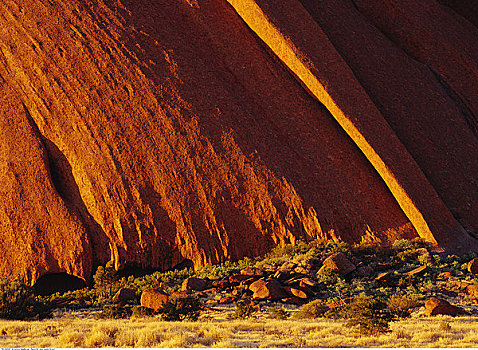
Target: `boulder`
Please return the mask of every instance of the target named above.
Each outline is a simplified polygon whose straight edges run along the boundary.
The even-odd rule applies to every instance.
[[[363,277],[372,277],[374,273],[374,269],[369,265],[365,265],[357,268],[357,274]]]
[[[428,266],[424,265],[414,269],[406,273],[407,276],[414,276],[422,274],[426,272],[428,268],[426,267]]]
[[[309,297],[309,295],[303,290],[298,288],[288,287],[284,287],[285,292],[291,297],[296,297],[302,299],[308,299]]]
[[[201,291],[207,288],[208,287],[208,283],[206,280],[194,277],[190,277],[190,278],[185,279],[182,284],[181,289],[183,291]]]
[[[271,280],[267,282],[254,292],[253,299],[276,301],[288,297],[287,293],[285,291],[278,281],[274,280]]]
[[[241,276],[242,275],[251,276],[263,276],[264,274],[263,270],[256,267],[248,267],[240,271]]]
[[[478,258],[475,258],[470,261],[469,262],[467,266],[469,272],[473,274],[478,274]]]
[[[252,277],[248,275],[239,274],[234,275],[229,277],[229,282],[232,284],[240,284],[241,282],[245,282],[245,281],[250,279]]]
[[[284,263],[279,267],[278,271],[283,272],[290,272],[294,270],[297,266],[297,264],[293,262],[288,261]]]
[[[217,288],[218,289],[223,290],[229,288],[231,285],[230,281],[229,283],[229,278],[226,277],[224,278],[212,281],[212,286]]]
[[[119,290],[118,291],[113,297],[112,299],[113,303],[118,304],[124,305],[128,302],[136,299],[136,291],[133,289],[124,287]]]
[[[306,277],[305,278],[301,278],[299,281],[299,286],[303,288],[304,287],[315,287],[319,286],[319,283],[310,278]]]
[[[142,307],[143,306],[158,311],[168,300],[169,296],[160,290],[156,289],[147,289],[142,293],[140,302]]]
[[[467,314],[465,310],[460,307],[451,304],[445,300],[436,298],[432,298],[427,300],[425,304],[425,314],[429,316],[440,315],[444,315],[455,316],[463,314]]]
[[[351,263],[343,253],[339,252],[332,255],[325,259],[322,266],[318,272],[319,274],[326,269],[333,271],[337,271],[341,276],[345,276],[356,269],[355,265]]]
[[[266,281],[262,279],[260,279],[256,281],[249,285],[249,287],[248,287],[250,291],[255,292],[259,289],[264,285],[266,284]]]

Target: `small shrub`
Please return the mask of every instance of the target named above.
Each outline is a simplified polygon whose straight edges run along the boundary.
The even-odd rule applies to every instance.
[[[131,310],[132,312],[132,316],[135,317],[139,317],[137,318],[144,317],[152,316],[155,314],[153,309],[147,308],[143,306],[142,306],[137,305],[133,306]]]
[[[450,332],[452,329],[451,325],[447,322],[443,321],[441,321],[439,325],[439,328],[441,331]]]
[[[286,319],[290,317],[290,313],[285,310],[281,307],[276,307],[272,309],[268,317],[268,318],[275,319]]]
[[[388,308],[390,312],[398,317],[403,318],[409,317],[411,313],[415,308],[419,306],[418,302],[417,302],[416,298],[410,296],[404,295],[392,295],[388,301]]]
[[[321,317],[326,313],[327,309],[322,300],[314,300],[302,306],[300,310],[295,316],[296,318],[301,319],[313,319]]]
[[[388,332],[389,330],[389,322],[395,319],[395,317],[387,307],[387,304],[380,298],[362,295],[355,297],[353,302],[345,307],[345,311],[350,320],[346,324],[351,327],[358,326],[360,334],[371,335]]]
[[[95,318],[100,319],[120,319],[129,318],[132,314],[132,312],[131,307],[123,307],[115,305],[104,305],[102,311],[95,314]]]
[[[52,308],[51,304],[39,298],[36,298],[31,288],[19,280],[10,280],[6,278],[0,278],[0,318],[16,320],[22,320],[36,318],[43,318],[50,317]]]
[[[229,319],[244,319],[252,317],[258,310],[257,311],[257,306],[249,302],[249,303],[245,301],[241,300],[240,300],[235,303],[235,312],[232,314],[230,314],[226,317]]]
[[[162,318],[167,321],[180,321],[185,319],[194,321],[198,319],[202,306],[200,301],[197,296],[186,295],[182,295],[178,294],[176,295],[172,295],[164,305],[159,311],[160,314],[162,314]]]

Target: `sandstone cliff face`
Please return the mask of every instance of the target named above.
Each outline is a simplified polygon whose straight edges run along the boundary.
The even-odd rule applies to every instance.
[[[0,263],[0,274],[25,278],[33,283],[43,274],[64,272],[87,279],[95,265],[114,260],[116,267],[169,268],[187,258],[198,265],[260,254],[276,244],[299,239],[330,238],[358,242],[363,239],[385,242],[418,235],[447,248],[468,249],[477,247],[469,234],[478,233],[478,146],[476,119],[477,28],[450,8],[431,1],[434,13],[403,0],[387,1],[380,13],[366,1],[289,1],[279,6],[273,1],[166,0],[7,0],[0,2],[0,195],[0,249],[4,257]],[[395,10],[405,19],[420,15],[417,25],[429,26],[426,32],[411,24],[406,35],[394,27]],[[445,26],[449,37],[437,35],[436,25]]]

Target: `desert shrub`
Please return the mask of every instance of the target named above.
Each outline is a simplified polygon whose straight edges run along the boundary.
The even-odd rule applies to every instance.
[[[389,322],[395,319],[395,315],[387,308],[387,304],[383,299],[372,296],[361,295],[355,297],[352,303],[346,306],[344,311],[349,319],[346,325],[353,327],[358,326],[359,332],[362,334],[370,335],[388,332],[389,330]]]
[[[328,286],[336,284],[339,280],[340,276],[337,271],[332,270],[325,268],[324,269],[319,272],[321,273],[317,273],[316,277],[318,282]]]
[[[452,329],[451,325],[447,322],[443,321],[441,321],[439,325],[439,328],[441,331],[450,332]]]
[[[100,319],[121,319],[128,318],[132,315],[132,311],[131,307],[126,306],[124,307],[116,305],[104,305],[102,311],[99,312],[95,314],[95,318]]]
[[[158,312],[161,314],[163,319],[169,321],[180,321],[185,319],[190,320],[197,320],[199,316],[202,306],[200,301],[198,297],[191,295],[186,295],[176,294],[171,296]]]
[[[269,315],[268,318],[275,319],[286,319],[290,317],[290,313],[285,310],[281,307],[276,307],[271,310]]]
[[[143,306],[138,305],[134,305],[131,310],[132,312],[132,316],[135,317],[145,317],[152,316],[155,314],[154,310]]]
[[[234,313],[228,315],[227,318],[230,319],[244,319],[248,318],[253,317],[256,312],[258,311],[256,306],[253,304],[249,302],[247,302],[243,300],[238,300],[240,301],[235,302],[235,309]]]
[[[6,278],[0,278],[0,318],[4,319],[21,320],[36,318],[43,318],[50,317],[52,308],[51,304],[47,301],[35,296],[31,288],[19,280],[10,280]]]
[[[327,307],[325,306],[323,301],[318,299],[310,302],[302,306],[298,313],[295,316],[296,318],[301,319],[313,319],[321,317],[326,313],[327,309]]]
[[[387,305],[390,312],[398,317],[403,318],[409,317],[411,313],[415,308],[419,306],[419,304],[416,298],[406,295],[392,295],[389,299]]]
[[[121,286],[118,282],[118,277],[117,272],[114,267],[112,262],[108,262],[105,267],[101,266],[98,267],[93,277],[94,283],[94,289],[97,295],[99,303],[106,302],[118,291]]]

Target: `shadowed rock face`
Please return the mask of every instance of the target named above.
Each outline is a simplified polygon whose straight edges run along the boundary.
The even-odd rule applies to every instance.
[[[25,278],[32,283],[44,274],[65,273],[87,279],[96,265],[112,260],[117,268],[130,267],[167,269],[189,258],[195,266],[264,253],[275,244],[301,239],[342,239],[351,243],[366,240],[387,243],[395,239],[420,236],[447,249],[463,250],[476,248],[472,235],[478,233],[478,155],[476,78],[478,34],[472,20],[464,21],[453,3],[394,1],[289,1],[281,5],[273,1],[165,0],[5,0],[0,3],[0,238],[0,274]]]

